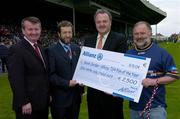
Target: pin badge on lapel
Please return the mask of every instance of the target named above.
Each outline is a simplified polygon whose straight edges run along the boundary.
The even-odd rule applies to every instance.
[[[76,56],[76,52],[74,51],[73,50],[73,55]]]

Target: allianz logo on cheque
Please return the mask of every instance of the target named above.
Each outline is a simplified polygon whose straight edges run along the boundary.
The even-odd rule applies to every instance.
[[[83,54],[85,56],[97,59],[99,61],[103,59],[103,54],[101,53],[97,53],[97,54],[86,51],[84,51]]]

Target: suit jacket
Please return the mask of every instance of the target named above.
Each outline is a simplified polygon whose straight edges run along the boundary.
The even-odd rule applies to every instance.
[[[103,47],[103,50],[113,51],[116,52],[125,53],[127,49],[127,44],[125,38],[122,34],[115,32],[110,32]],[[85,46],[94,48],[96,47],[97,35],[99,34],[95,34],[95,35],[90,36],[85,39],[84,47]]]
[[[113,51],[116,52],[125,53],[127,49],[127,44],[125,39],[123,35],[119,33],[113,32],[111,31],[108,35],[108,36],[105,43],[103,47],[103,50]],[[109,99],[109,96],[100,91],[90,88],[88,88],[87,101],[89,101],[93,98],[94,100],[94,97],[99,98],[98,96],[100,96],[102,97],[103,94],[103,101],[106,101],[106,95]],[[85,39],[84,47],[85,46],[94,48],[96,47],[97,35],[99,34],[95,34],[95,35],[90,36]],[[122,101],[122,99],[120,98],[118,99],[117,97],[117,103],[119,99],[120,100]],[[109,101],[108,99],[107,103]]]
[[[67,107],[71,105],[73,101],[76,101],[80,103],[81,99],[81,95],[83,91],[83,90],[80,86],[76,85],[75,87],[69,87],[69,81],[72,80],[73,75],[77,64],[80,52],[80,48],[77,45],[73,44],[70,45],[72,54],[72,59],[70,59],[68,55],[65,51],[62,45],[58,42],[58,43],[48,49],[48,54],[50,73],[50,80],[51,88],[52,102],[52,106],[59,107]]]
[[[21,107],[29,102],[31,103],[33,111],[34,110],[39,110],[44,109],[47,107],[49,99],[49,83],[48,79],[47,62],[44,52],[40,46],[39,47],[40,50],[46,66],[45,68],[44,65],[42,61],[38,55],[36,54],[34,49],[29,42],[24,39],[23,38],[20,42],[10,48],[8,56],[8,67],[9,67],[8,71],[9,79],[13,93],[13,109],[20,109]]]

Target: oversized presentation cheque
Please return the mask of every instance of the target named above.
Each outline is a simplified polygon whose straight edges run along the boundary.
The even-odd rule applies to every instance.
[[[132,55],[127,54],[119,53],[103,50],[96,49],[87,47],[82,47],[82,49],[76,69],[73,78],[73,80],[75,80],[79,83],[83,84],[89,87],[97,89],[105,92],[131,101],[138,102],[142,91],[143,86],[141,85],[142,81],[146,76],[150,62],[151,59],[149,58]]]

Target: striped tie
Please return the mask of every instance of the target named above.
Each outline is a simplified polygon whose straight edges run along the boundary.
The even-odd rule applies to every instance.
[[[72,59],[72,54],[69,46],[64,46],[64,47],[66,50],[66,52],[70,59]]]
[[[143,117],[144,114],[146,113],[146,117],[147,119],[150,119],[150,110],[151,110],[152,103],[157,92],[158,89],[158,85],[154,87],[154,89],[153,89],[153,93],[147,104],[146,104],[146,106],[144,109],[140,114],[141,117]],[[146,113],[147,112],[147,113]]]

